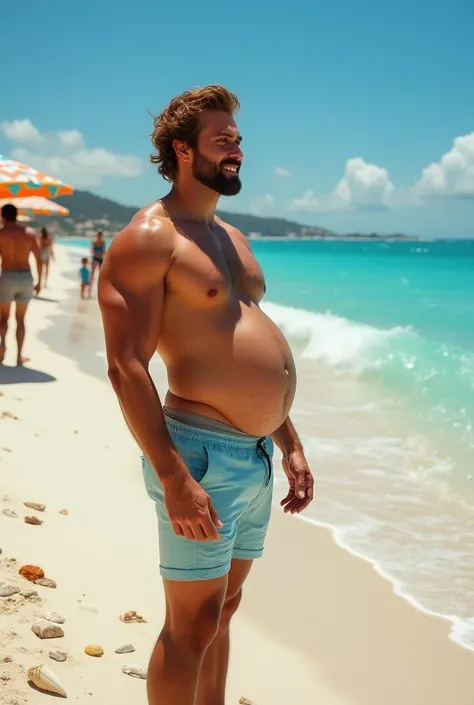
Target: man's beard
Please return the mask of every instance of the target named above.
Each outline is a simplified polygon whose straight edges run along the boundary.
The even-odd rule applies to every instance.
[[[239,168],[241,164],[236,160],[231,159],[223,160],[219,165],[202,155],[199,151],[195,150],[192,171],[194,177],[201,183],[210,189],[224,196],[230,196],[237,195],[240,191],[242,185],[238,173],[222,172],[224,165],[233,165]]]

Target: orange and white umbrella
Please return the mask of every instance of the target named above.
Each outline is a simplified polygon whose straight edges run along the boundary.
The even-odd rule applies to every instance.
[[[10,198],[0,199],[0,207],[8,203],[15,205],[20,215],[32,216],[35,215],[52,215],[65,216],[69,215],[69,210],[66,208],[50,200],[43,197],[34,197],[14,198]]]
[[[8,159],[0,155],[0,198],[12,198],[38,196],[49,198],[72,194],[74,190],[73,186],[66,184],[59,180],[49,176],[31,167],[16,161]]]

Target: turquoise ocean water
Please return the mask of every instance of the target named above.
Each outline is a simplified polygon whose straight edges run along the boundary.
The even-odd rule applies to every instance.
[[[474,650],[474,241],[438,241],[410,242],[264,241],[254,240],[251,247],[264,269],[268,290],[262,307],[282,329],[294,348],[298,369],[298,393],[293,412],[317,479],[317,497],[305,519],[332,527],[338,543],[370,560],[394,585],[397,591],[422,609],[451,620],[451,637]],[[80,241],[68,239],[65,244],[89,246]]]

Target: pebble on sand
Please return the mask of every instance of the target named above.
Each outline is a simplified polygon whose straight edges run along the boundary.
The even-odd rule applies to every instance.
[[[46,508],[44,504],[40,503],[32,502],[28,501],[23,503],[24,505],[25,506],[29,508],[37,511],[44,512]]]
[[[21,593],[21,594],[25,599],[29,599],[34,597],[38,597],[38,592],[35,590],[30,589],[28,590],[23,590]]]
[[[64,624],[65,620],[66,619],[56,612],[52,611],[44,615],[44,618],[49,621],[55,623],[60,624]]]
[[[34,581],[35,584],[54,589],[58,586],[57,585],[55,581],[48,578],[42,578]]]
[[[87,645],[84,650],[87,655],[95,657],[100,657],[104,655],[104,651],[102,647],[100,645],[94,644],[90,644],[92,645]]]
[[[126,665],[122,667],[122,672],[126,675],[142,679],[147,679],[147,670],[141,667],[132,665]]]
[[[50,658],[54,660],[59,662],[63,662],[67,660],[68,654],[67,652],[61,649],[57,648],[58,649],[54,649],[50,650],[48,654]]]
[[[146,623],[146,620],[140,615],[135,611],[129,611],[120,616],[120,620],[126,623],[135,622],[142,623]]]
[[[59,511],[59,514],[66,516],[70,513],[68,511],[67,509],[63,509]]]
[[[35,516],[25,516],[24,521],[29,524],[32,525],[40,525],[44,522]]]
[[[131,653],[135,651],[135,647],[131,644],[125,644],[115,649],[115,653],[120,654]]]
[[[0,582],[0,597],[9,597],[20,592],[20,588],[12,583],[4,582]]]
[[[31,564],[24,564],[18,571],[20,575],[21,575],[29,581],[34,582],[45,577],[44,571],[41,567]]]
[[[33,632],[40,638],[43,639],[63,637],[64,636],[64,632],[61,626],[57,624],[48,621],[44,619],[40,619],[33,624],[31,628]]]
[[[256,705],[256,703],[244,697],[241,697],[239,701],[239,705]]]

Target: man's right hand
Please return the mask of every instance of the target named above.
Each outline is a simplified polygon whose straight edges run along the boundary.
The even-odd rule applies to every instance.
[[[192,540],[205,541],[211,540],[216,541],[221,539],[216,527],[220,528],[224,525],[220,520],[209,496],[201,486],[189,474],[184,478],[174,479],[167,482],[164,487],[164,500],[175,534]]]

